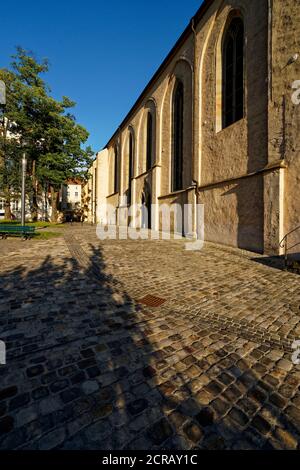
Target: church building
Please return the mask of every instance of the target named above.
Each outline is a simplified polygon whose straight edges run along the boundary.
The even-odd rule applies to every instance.
[[[193,205],[202,204],[204,208],[205,240],[269,255],[283,254],[286,246],[290,253],[300,253],[300,192],[300,0],[204,0],[199,9],[131,109],[94,162],[88,187],[91,195],[90,218],[96,223],[107,224],[106,203],[114,207],[118,223],[131,224],[129,207],[134,204],[148,207],[148,227],[160,231],[159,207],[164,204]],[[142,219],[134,222],[142,227],[144,223]]]

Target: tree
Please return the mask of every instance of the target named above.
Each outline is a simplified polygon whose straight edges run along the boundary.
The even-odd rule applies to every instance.
[[[67,179],[79,178],[83,180],[87,178],[87,169],[90,165],[93,157],[93,152],[90,147],[83,149],[81,144],[87,140],[88,134],[84,128],[76,123],[72,115],[60,113],[54,116],[54,121],[49,129],[43,144],[45,152],[39,163],[37,175],[40,181],[49,185],[51,192],[52,220],[54,223],[57,218],[58,197],[61,186]],[[64,100],[62,105],[64,109],[71,104]]]
[[[8,97],[9,105],[5,114],[6,118],[11,124],[13,128],[14,142],[18,148],[14,154],[16,159],[21,151],[26,151],[28,159],[28,174],[30,178],[30,190],[31,212],[32,219],[36,221],[38,214],[38,191],[47,184],[51,190],[52,208],[53,212],[52,218],[55,222],[57,215],[57,204],[58,192],[62,183],[70,177],[81,177],[86,174],[86,170],[90,165],[93,153],[89,146],[84,150],[83,146],[87,140],[89,135],[86,129],[76,123],[75,117],[68,111],[76,105],[68,97],[63,97],[61,101],[55,100],[50,94],[50,89],[41,76],[49,70],[48,60],[38,62],[31,53],[19,47],[11,65],[11,70],[0,70],[0,76],[6,82],[5,77],[10,79]]]

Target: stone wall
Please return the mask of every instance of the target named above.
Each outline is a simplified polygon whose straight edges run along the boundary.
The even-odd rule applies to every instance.
[[[217,0],[213,2],[206,0],[207,7],[201,18],[186,31],[184,40],[180,41],[155,79],[150,84],[108,145],[107,168],[101,173],[104,180],[108,177],[107,190],[108,202],[114,204],[117,212],[122,205],[129,186],[128,171],[128,136],[131,131],[134,136],[134,168],[132,184],[132,203],[139,204],[148,196],[153,204],[171,204],[195,201],[191,187],[196,182],[199,189],[197,200],[205,205],[205,236],[206,240],[260,252],[274,254],[279,253],[279,242],[285,233],[300,224],[299,165],[299,118],[300,106],[293,104],[291,98],[293,81],[300,80],[300,61],[285,67],[290,57],[300,50],[299,41],[300,35],[299,0]],[[245,113],[243,119],[222,130],[221,112],[222,108],[222,61],[221,57],[223,34],[229,19],[234,14],[242,15],[245,26]],[[173,97],[176,80],[181,80],[184,86],[184,149],[183,178],[184,192],[172,193],[173,123]],[[153,139],[154,154],[153,167],[146,173],[146,117],[149,110],[153,114],[155,131]],[[114,146],[119,148],[119,194],[113,195],[114,164]],[[157,216],[154,229],[160,229]]]
[[[300,94],[294,95],[295,91],[292,87],[295,81],[300,80],[300,0],[287,0],[283,1],[273,0],[272,35],[272,56],[270,65],[272,72],[272,89],[270,95],[269,120],[269,158],[273,160],[277,158],[284,159],[287,167],[282,180],[284,198],[282,206],[283,218],[283,235],[300,226],[300,98]],[[290,251],[300,254],[300,230],[290,236],[288,241],[289,247],[295,246]],[[298,60],[290,64],[290,60],[295,54],[299,54]]]

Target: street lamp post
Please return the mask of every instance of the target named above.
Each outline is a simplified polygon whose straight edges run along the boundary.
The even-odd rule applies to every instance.
[[[22,183],[21,202],[21,225],[24,226],[25,224],[25,215],[26,195],[26,171],[27,163],[26,154],[24,151],[22,159]]]
[[[0,80],[0,110],[2,110],[3,124],[3,132],[4,134],[5,120],[5,115],[6,97],[6,86],[4,81],[2,80]]]

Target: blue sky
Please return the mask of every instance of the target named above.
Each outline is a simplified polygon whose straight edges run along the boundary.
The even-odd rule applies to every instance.
[[[16,0],[1,9],[1,32],[0,67],[7,66],[17,45],[33,51],[38,58],[48,57],[51,67],[46,80],[49,84],[55,97],[68,96],[77,103],[74,113],[79,123],[83,124],[90,133],[89,142],[95,151],[100,150],[112,135],[186,26],[201,4],[203,0],[132,0],[127,2],[119,0],[64,0],[47,2]]]

